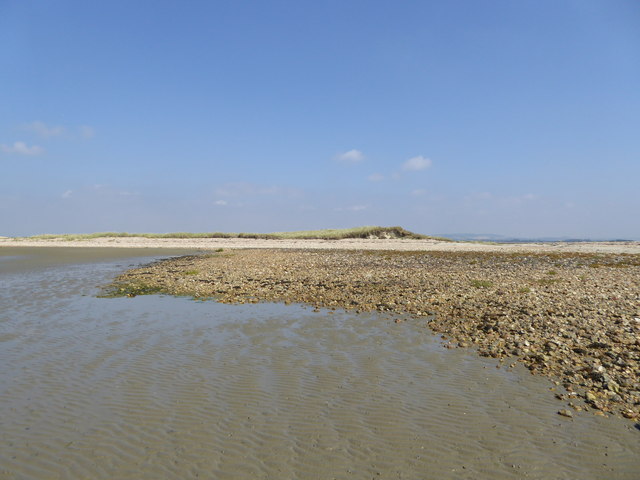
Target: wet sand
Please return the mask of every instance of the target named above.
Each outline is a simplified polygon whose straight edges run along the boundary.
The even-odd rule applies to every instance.
[[[74,246],[63,248],[59,246],[53,247],[49,245],[43,247],[37,246],[24,246],[0,248],[0,274],[5,274],[65,265],[95,263],[112,260],[117,257],[121,259],[145,257],[164,257],[181,256],[198,253],[199,249],[187,248],[167,248],[133,247],[123,246],[117,250],[109,247],[98,246],[86,247],[77,244]]]
[[[450,346],[476,347],[481,355],[497,358],[512,364],[516,360],[525,364],[532,372],[549,376],[573,393],[560,396],[569,409],[564,412],[590,410],[601,416],[611,413],[633,420],[640,416],[640,256],[630,255],[559,253],[417,252],[325,250],[256,250],[235,251],[176,259],[128,272],[120,277],[112,292],[124,295],[159,292],[215,298],[222,302],[240,303],[261,301],[296,302],[322,307],[407,314],[417,318],[430,317],[424,324],[446,336]]]
[[[87,251],[61,265],[43,255],[40,268],[33,260],[25,271],[2,272],[3,288],[0,292],[0,473],[1,479],[112,478],[244,478],[284,479],[305,478],[416,478],[509,479],[534,478],[635,479],[640,468],[639,431],[629,421],[577,413],[572,419],[558,415],[554,393],[567,393],[544,378],[530,375],[523,366],[495,369],[496,359],[481,358],[468,349],[449,349],[423,325],[426,319],[381,312],[362,313],[273,303],[231,305],[155,295],[130,298],[96,298],[99,288],[123,270],[144,260],[113,253],[90,262]]]

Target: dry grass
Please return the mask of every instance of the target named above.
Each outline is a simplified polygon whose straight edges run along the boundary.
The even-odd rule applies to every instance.
[[[26,237],[31,240],[54,240],[77,241],[89,240],[97,238],[118,238],[125,237],[190,239],[191,238],[246,238],[280,240],[313,239],[338,240],[343,239],[362,238],[366,239],[377,238],[396,238],[449,240],[443,238],[431,237],[410,232],[401,227],[364,226],[346,229],[330,229],[286,232],[264,233],[223,233],[219,232],[203,233],[176,232],[172,233],[138,233],[116,232],[103,232],[87,234],[48,234]]]

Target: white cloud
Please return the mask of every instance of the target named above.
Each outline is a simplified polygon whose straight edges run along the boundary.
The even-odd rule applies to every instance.
[[[64,134],[66,129],[62,126],[48,126],[43,122],[39,121],[35,121],[31,123],[24,126],[25,130],[33,131],[41,137],[46,138],[58,136]]]
[[[60,196],[65,199],[72,197],[73,191],[71,190],[67,190]]]
[[[432,161],[430,159],[423,156],[417,156],[411,158],[404,162],[402,166],[402,170],[407,171],[417,171],[424,170],[428,168],[432,165]]]
[[[367,177],[367,181],[368,180],[371,182],[381,182],[383,179],[384,181],[384,175],[382,175],[378,173],[373,173]]]
[[[37,155],[44,153],[44,149],[42,147],[34,145],[30,147],[23,142],[17,141],[19,142],[14,142],[14,144],[10,146],[4,144],[0,144],[0,150],[6,153],[32,156]]]
[[[35,121],[30,123],[29,123],[22,126],[22,130],[24,130],[36,133],[39,137],[47,139],[53,137],[59,137],[64,135],[67,139],[71,139],[80,137],[87,139],[93,138],[95,136],[95,132],[94,128],[86,125],[77,126],[72,129],[59,125],[52,126],[40,121]]]
[[[220,206],[225,206],[229,203],[225,200],[218,200],[214,202],[215,205]]]
[[[336,155],[336,159],[342,162],[349,163],[357,163],[362,162],[365,158],[364,154],[360,151],[352,148],[352,150]]]

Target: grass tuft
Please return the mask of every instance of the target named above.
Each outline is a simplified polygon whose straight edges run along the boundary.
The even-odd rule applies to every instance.
[[[470,285],[475,288],[490,288],[494,285],[493,282],[484,280],[479,280],[475,279],[470,281]]]
[[[106,289],[103,294],[99,295],[99,298],[134,297],[138,295],[150,295],[163,293],[162,288],[156,285],[151,285],[141,282],[136,282],[134,283],[126,283],[114,284]]]

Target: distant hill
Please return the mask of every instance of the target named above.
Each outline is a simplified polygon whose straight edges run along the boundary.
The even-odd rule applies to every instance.
[[[502,243],[520,243],[543,242],[565,242],[569,243],[574,242],[585,242],[602,241],[619,242],[632,241],[627,239],[597,239],[583,238],[561,237],[535,237],[531,238],[523,237],[511,237],[503,235],[495,234],[457,233],[448,233],[446,234],[437,234],[440,236],[448,238],[457,241],[478,241]]]
[[[301,239],[317,239],[336,240],[352,238],[373,239],[435,239],[447,242],[447,238],[438,238],[414,233],[397,226],[391,227],[366,226],[357,228],[313,230],[269,233],[223,233],[219,232],[205,233],[176,232],[172,233],[138,233],[116,232],[105,232],[85,234],[52,234],[36,235],[28,238],[35,240],[88,240],[98,238],[136,237],[153,238],[243,238],[284,240]]]

